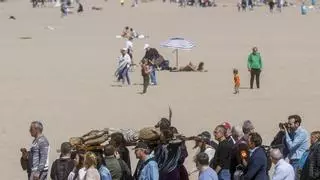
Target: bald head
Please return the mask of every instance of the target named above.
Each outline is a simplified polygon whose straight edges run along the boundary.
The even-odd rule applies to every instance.
[[[271,149],[270,151],[270,155],[273,160],[277,162],[278,161],[283,158],[283,156],[280,150],[281,149]]]

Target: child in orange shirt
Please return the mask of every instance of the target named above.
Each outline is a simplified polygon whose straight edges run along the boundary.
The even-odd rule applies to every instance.
[[[237,69],[233,69],[234,81],[234,92],[235,90],[234,94],[238,94],[239,93],[240,81],[240,77]]]

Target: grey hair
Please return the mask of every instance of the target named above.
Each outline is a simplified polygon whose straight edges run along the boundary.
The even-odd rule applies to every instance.
[[[245,134],[249,134],[251,131],[252,130],[254,129],[253,123],[249,120],[245,120],[247,121],[244,121],[242,128],[243,133]]]
[[[237,139],[243,137],[244,133],[243,134],[242,127],[240,126],[233,126],[231,132],[232,132],[232,136]]]
[[[35,126],[36,130],[37,128],[42,134],[43,128],[43,126],[41,122],[39,121],[33,121],[31,124]]]
[[[283,156],[280,150],[281,149],[275,148],[277,149],[272,149],[270,150],[270,154],[271,158],[272,158],[278,161],[279,160],[283,158]]]

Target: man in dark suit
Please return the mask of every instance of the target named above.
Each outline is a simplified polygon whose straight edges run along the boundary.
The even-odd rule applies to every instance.
[[[244,174],[244,180],[269,180],[268,173],[267,161],[267,157],[266,153],[262,147],[261,148],[262,143],[262,139],[260,135],[257,133],[251,133],[249,136],[249,144],[248,142],[250,149],[250,157],[246,168]]]

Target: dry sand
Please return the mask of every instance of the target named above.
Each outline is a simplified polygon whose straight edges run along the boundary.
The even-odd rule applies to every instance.
[[[20,155],[19,147],[29,147],[32,140],[28,132],[29,122],[42,119],[45,127],[44,132],[51,144],[51,164],[58,155],[55,151],[63,141],[67,141],[69,137],[81,135],[91,129],[101,129],[106,127],[135,128],[152,125],[162,117],[167,116],[169,104],[173,109],[173,125],[186,135],[194,135],[204,130],[212,131],[217,124],[227,120],[234,124],[239,124],[244,120],[249,119],[253,121],[258,132],[262,134],[265,144],[268,144],[277,130],[278,122],[285,121],[288,115],[297,113],[303,116],[303,125],[310,131],[319,130],[320,126],[317,122],[317,112],[320,105],[319,76],[320,58],[318,36],[320,30],[318,11],[311,12],[306,16],[301,16],[299,7],[286,8],[282,14],[269,14],[266,7],[259,8],[254,12],[238,13],[235,7],[199,8],[179,8],[173,4],[163,4],[159,2],[140,4],[138,8],[130,8],[128,2],[124,8],[119,7],[119,1],[85,1],[85,14],[60,18],[60,11],[56,8],[44,8],[32,9],[28,1],[13,0],[6,3],[0,3],[0,114],[1,124],[0,129],[1,179],[20,180],[26,179],[26,174],[21,170],[19,162]],[[143,46],[146,42],[157,48],[167,59],[174,60],[174,56],[169,49],[160,48],[158,44],[172,36],[180,36],[194,41],[197,46],[193,51],[180,53],[181,64],[204,62],[208,73],[178,73],[158,72],[159,86],[150,88],[147,95],[138,95],[142,87],[138,85],[127,87],[113,87],[116,83],[113,75],[120,49],[124,46],[124,40],[115,39],[125,25],[134,27],[137,31],[149,35],[150,39],[134,41],[134,55],[137,62],[144,54]],[[259,46],[264,63],[260,90],[241,89],[240,95],[233,95],[232,68],[239,68],[242,88],[248,88],[249,75],[246,69],[246,58],[253,45]],[[133,84],[142,82],[139,67],[131,76]],[[190,148],[190,155],[186,163],[189,169],[194,165],[191,161],[192,152]],[[104,11],[92,11],[90,6],[102,6]],[[20,40],[21,36],[31,36],[31,40]],[[14,15],[18,20],[8,20],[9,15]],[[44,28],[48,26],[55,27],[53,31]]]

